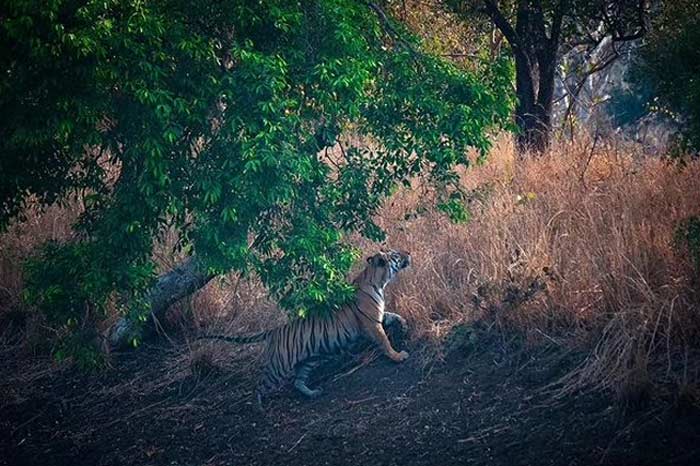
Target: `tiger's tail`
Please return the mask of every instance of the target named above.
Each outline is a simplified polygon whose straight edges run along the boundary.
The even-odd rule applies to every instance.
[[[243,344],[247,344],[259,342],[264,341],[270,331],[263,331],[254,334],[248,335],[237,336],[215,335],[202,335],[196,338],[198,340],[203,339],[220,340],[232,343]]]

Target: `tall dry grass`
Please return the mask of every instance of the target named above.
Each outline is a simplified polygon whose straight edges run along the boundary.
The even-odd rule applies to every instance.
[[[38,247],[49,241],[66,241],[73,236],[72,224],[76,219],[81,209],[79,200],[71,199],[61,206],[57,205],[43,208],[30,201],[24,211],[21,220],[13,222],[6,232],[0,235],[0,348],[16,343],[19,337],[23,339],[27,349],[33,349],[34,342],[46,342],[50,335],[50,330],[41,325],[41,318],[25,309],[22,299],[23,282],[22,264]]]
[[[512,143],[506,137],[499,140],[485,165],[467,169],[462,176],[470,195],[471,222],[458,226],[430,207],[432,193],[419,186],[397,193],[382,210],[377,221],[388,231],[387,246],[410,250],[415,264],[391,288],[389,307],[408,318],[419,358],[438,358],[446,339],[455,326],[481,319],[503,331],[521,335],[531,344],[546,341],[589,354],[582,364],[560,381],[557,394],[564,395],[586,388],[611,390],[626,398],[668,388],[695,396],[700,378],[698,295],[699,280],[684,248],[674,242],[675,231],[684,218],[700,214],[700,164],[696,161],[683,166],[641,153],[635,146],[615,141],[593,141],[584,137],[572,142],[557,142],[545,156],[517,159]],[[204,329],[229,333],[253,331],[277,325],[285,320],[257,281],[228,276],[218,279],[188,300],[177,305],[172,317],[191,335]],[[68,238],[77,207],[61,215],[54,210],[30,215],[30,221],[16,225],[0,239],[0,279],[3,294],[17,304],[21,288],[20,260],[45,238]],[[254,362],[255,348],[218,346],[221,358],[195,348],[188,356],[199,362],[211,358],[242,364]],[[159,247],[156,258],[166,269],[176,258],[167,246],[175,236]],[[378,245],[356,238],[352,239],[369,255]]]
[[[492,153],[488,165],[465,172],[464,181],[473,191],[473,219],[468,225],[454,225],[433,211],[406,222],[404,213],[422,202],[415,192],[403,192],[384,209],[381,220],[389,232],[391,245],[410,248],[417,266],[397,285],[395,306],[413,322],[414,337],[441,341],[457,323],[484,318],[504,329],[522,333],[530,341],[551,341],[590,352],[584,362],[561,381],[558,394],[563,395],[585,388],[612,390],[625,399],[638,397],[658,388],[679,388],[686,393],[696,391],[700,373],[700,350],[699,280],[684,248],[673,239],[679,225],[686,217],[700,214],[700,164],[696,161],[683,166],[655,156],[645,156],[635,146],[613,141],[603,142],[582,138],[574,142],[558,143],[545,156],[518,160],[511,144],[502,140]]]

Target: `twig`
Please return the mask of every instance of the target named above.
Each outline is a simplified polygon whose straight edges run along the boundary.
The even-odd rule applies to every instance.
[[[142,408],[136,410],[126,416],[115,419],[101,426],[100,425],[100,429],[105,429],[121,421],[125,421],[137,415],[147,411],[168,401],[167,398],[154,403],[153,403]]]
[[[13,434],[13,435],[22,428],[34,421],[36,419],[43,415],[46,411],[46,409],[44,409],[44,410],[29,419],[16,427],[12,430],[11,434]]]
[[[336,376],[331,380],[336,381],[353,373],[377,359],[377,353],[373,352],[369,358],[352,368],[348,371]]]
[[[472,53],[444,53],[439,55],[443,57],[456,58],[478,58],[479,56],[478,54]]]
[[[306,431],[305,433],[301,435],[301,436],[290,449],[288,449],[287,453],[291,453],[301,442],[305,437],[307,435]]]
[[[585,174],[594,154],[597,144],[599,137],[599,132],[596,126],[596,130],[593,143],[587,160],[581,173],[580,178],[581,183],[585,185]]]
[[[481,440],[492,434],[496,434],[511,429],[510,425],[505,424],[505,425],[498,426],[491,429],[489,428],[483,429],[475,434],[467,438],[457,440],[458,443],[463,443],[477,441]]]
[[[565,80],[562,81],[567,90],[565,94],[557,100],[557,102],[567,97],[571,97],[571,101],[566,110],[562,120],[562,132],[573,111],[574,107],[579,103],[579,96],[589,78],[593,75],[604,70],[613,64],[620,56],[618,51],[613,47],[613,52],[605,61],[592,64],[581,79],[574,87],[573,92],[566,85]],[[572,129],[571,130],[573,136],[573,119],[571,122]]]
[[[367,4],[369,8],[373,10],[377,15],[384,28],[394,39],[397,43],[401,45],[415,56],[419,55],[417,51],[405,40],[401,36],[399,32],[391,25],[391,22],[386,14],[382,8],[373,2],[368,2]]]
[[[347,400],[347,404],[351,406],[356,406],[354,405],[360,404],[364,402],[372,400],[377,398],[377,396],[372,396],[358,400]]]
[[[546,334],[539,329],[535,329],[535,331],[539,333],[553,343],[558,346],[561,346],[561,343],[556,340],[550,336]]]

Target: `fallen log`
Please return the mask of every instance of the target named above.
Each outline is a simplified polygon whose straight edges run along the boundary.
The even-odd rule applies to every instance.
[[[110,348],[117,349],[129,347],[134,338],[144,340],[155,334],[156,325],[165,315],[169,307],[176,302],[198,290],[208,283],[215,275],[207,273],[196,258],[193,256],[188,258],[172,270],[160,276],[145,298],[150,308],[149,317],[145,323],[135,321],[127,316],[123,316],[109,329],[107,338]]]

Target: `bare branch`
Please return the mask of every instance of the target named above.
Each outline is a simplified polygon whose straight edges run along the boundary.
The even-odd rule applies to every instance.
[[[591,65],[582,78],[574,87],[573,92],[572,92],[567,89],[567,93],[557,100],[558,101],[570,96],[572,99],[566,110],[566,111],[561,121],[566,122],[569,118],[573,109],[578,102],[579,95],[589,77],[596,73],[602,71],[612,65],[620,56],[619,52],[613,47],[613,52],[606,60]]]
[[[494,23],[507,39],[513,49],[519,49],[522,45],[515,30],[502,13],[495,2],[492,0],[484,0],[484,3],[487,13]]]
[[[445,53],[439,55],[443,57],[456,58],[478,58],[479,56],[478,54],[474,53]]]

